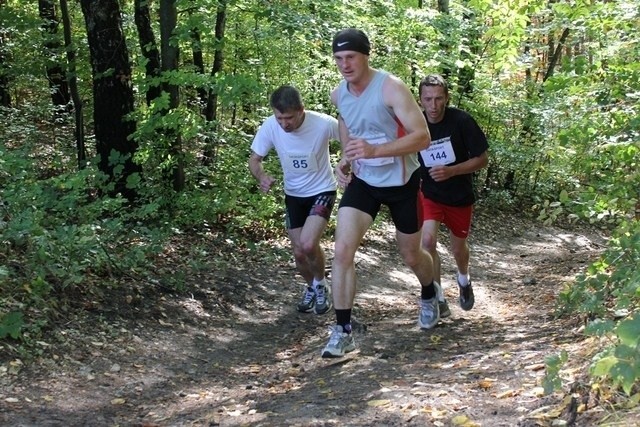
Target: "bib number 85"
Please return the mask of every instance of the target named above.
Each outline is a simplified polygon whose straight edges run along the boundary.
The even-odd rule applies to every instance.
[[[298,169],[304,169],[308,168],[308,163],[306,159],[302,159],[304,160],[293,160],[292,163],[293,168]]]

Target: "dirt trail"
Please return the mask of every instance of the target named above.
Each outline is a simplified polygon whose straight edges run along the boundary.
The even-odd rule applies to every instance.
[[[299,289],[292,282],[293,268],[287,261],[245,260],[239,255],[222,269],[208,266],[189,276],[195,291],[189,295],[120,292],[113,300],[59,325],[60,333],[43,344],[43,357],[27,367],[14,359],[4,359],[0,376],[0,424],[16,426],[344,426],[558,426],[570,416],[560,393],[543,397],[539,383],[544,374],[544,358],[563,349],[579,353],[581,336],[577,333],[578,321],[552,319],[553,303],[561,288],[598,256],[605,242],[598,233],[574,232],[551,227],[539,229],[529,224],[509,222],[478,215],[471,242],[473,252],[472,271],[476,300],[475,309],[466,313],[456,305],[457,293],[453,280],[452,260],[443,246],[443,281],[453,314],[431,331],[420,331],[416,325],[419,285],[397,255],[390,227],[370,232],[357,258],[359,288],[354,313],[359,325],[355,334],[358,350],[342,359],[323,359],[318,355],[326,342],[328,326],[334,322],[333,312],[322,316],[295,312]],[[580,413],[575,425],[588,425],[602,413]]]

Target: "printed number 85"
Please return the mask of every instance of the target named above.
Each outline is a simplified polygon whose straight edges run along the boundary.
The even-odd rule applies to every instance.
[[[294,160],[293,163],[293,167],[297,169],[300,168],[306,168],[308,167],[307,160]]]

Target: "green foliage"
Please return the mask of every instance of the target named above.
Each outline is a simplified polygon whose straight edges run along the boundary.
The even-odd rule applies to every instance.
[[[586,315],[591,319],[585,330],[585,334],[601,337],[607,340],[603,350],[596,355],[591,366],[591,374],[595,379],[611,381],[612,385],[620,386],[628,395],[640,378],[640,315],[637,310],[640,306],[640,223],[636,221],[628,224],[623,224],[610,241],[609,246],[601,259],[590,265],[586,272],[578,277],[576,282],[562,292],[559,299],[561,312],[568,314],[575,313]]]
[[[614,313],[621,310],[633,311],[640,306],[640,224],[636,221],[621,226],[610,240],[609,245],[602,258],[590,265],[587,271],[577,277],[575,284],[569,287],[562,292],[559,299],[563,312],[577,312],[600,318],[604,317],[609,313]]]
[[[560,377],[560,371],[563,366],[568,360],[568,353],[564,350],[559,354],[550,355],[545,358],[545,363],[546,371],[542,381],[542,385],[546,394],[550,394],[554,391],[561,389],[562,385],[562,381]]]
[[[23,316],[23,312],[10,312],[3,316],[0,320],[0,339],[3,339],[7,337],[10,337],[14,339],[18,339],[21,335],[21,330],[24,325]]]
[[[595,357],[591,367],[591,373],[594,377],[602,380],[609,379],[613,386],[618,386],[622,388],[627,395],[631,395],[633,386],[640,383],[640,313],[635,314],[621,321],[612,329],[611,334],[615,342]]]
[[[96,172],[97,168],[92,166],[80,171],[61,172],[49,177],[51,170],[41,169],[42,164],[29,158],[39,154],[29,151],[37,145],[26,140],[18,147],[9,149],[0,145],[0,198],[2,209],[0,227],[0,270],[4,279],[0,282],[0,312],[20,312],[25,318],[9,317],[3,321],[5,334],[17,338],[28,332],[33,336],[39,334],[41,328],[46,326],[48,318],[59,310],[67,295],[92,294],[99,292],[94,286],[95,282],[108,286],[114,285],[124,273],[147,265],[149,255],[159,252],[165,233],[161,228],[151,229],[147,227],[156,217],[149,215],[155,211],[151,203],[134,208],[121,198],[97,197],[98,192],[104,192],[102,185],[106,180]],[[7,127],[7,132],[23,132],[22,124],[17,120],[16,127]],[[16,138],[9,137],[13,141],[20,141]]]

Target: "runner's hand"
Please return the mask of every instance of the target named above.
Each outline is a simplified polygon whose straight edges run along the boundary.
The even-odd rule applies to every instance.
[[[259,186],[261,191],[265,193],[267,193],[275,182],[276,182],[276,179],[270,176],[266,175],[260,180]]]
[[[445,181],[453,176],[453,172],[449,167],[442,165],[437,166],[430,167],[429,174],[435,182],[440,182]]]
[[[347,143],[345,149],[345,154],[347,158],[351,161],[359,159],[365,159],[374,157],[374,147],[365,140],[361,138],[354,138],[350,137],[350,139]]]
[[[347,159],[343,157],[338,163],[335,168],[335,173],[337,178],[338,184],[341,188],[345,188],[350,183],[351,179],[351,164]]]

